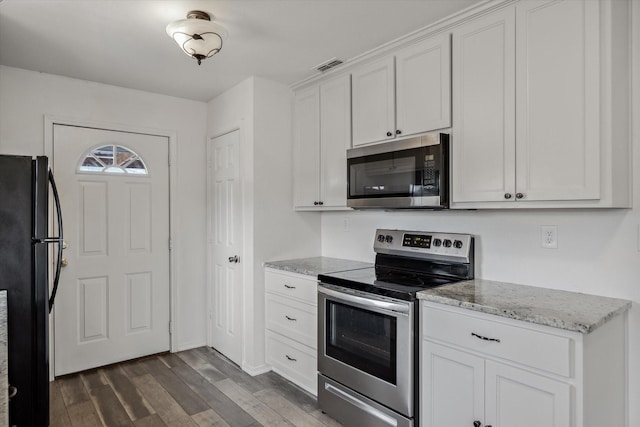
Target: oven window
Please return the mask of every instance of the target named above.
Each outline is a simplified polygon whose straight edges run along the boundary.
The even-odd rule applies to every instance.
[[[326,354],[331,357],[392,384],[396,384],[397,347],[396,342],[396,318],[394,317],[327,300],[326,333]]]
[[[424,149],[418,148],[361,157],[348,160],[349,176],[349,198],[402,197],[418,197],[422,195],[423,187],[422,167],[418,167]]]

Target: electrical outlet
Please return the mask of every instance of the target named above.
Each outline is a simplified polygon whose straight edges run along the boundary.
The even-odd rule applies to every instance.
[[[541,226],[541,245],[543,248],[554,249],[558,248],[557,230],[557,226]]]

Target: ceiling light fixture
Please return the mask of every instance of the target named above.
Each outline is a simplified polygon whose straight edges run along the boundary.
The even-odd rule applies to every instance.
[[[211,21],[213,17],[205,12],[195,10],[188,12],[186,19],[175,21],[166,26],[166,33],[175,40],[175,41],[186,54],[196,59],[200,66],[201,61],[214,55],[222,49],[223,41],[227,36],[227,31],[221,26]]]

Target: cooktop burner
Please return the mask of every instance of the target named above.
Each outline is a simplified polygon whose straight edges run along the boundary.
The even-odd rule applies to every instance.
[[[454,233],[435,233],[393,230],[377,230],[374,245],[376,256],[375,267],[319,275],[318,279],[323,283],[404,300],[412,301],[416,299],[416,293],[421,290],[474,278],[473,236]]]

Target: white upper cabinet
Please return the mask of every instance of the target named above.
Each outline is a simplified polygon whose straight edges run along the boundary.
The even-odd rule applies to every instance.
[[[344,75],[296,92],[294,110],[294,207],[298,210],[315,210],[346,209],[347,180],[346,175],[346,150],[351,147],[351,88],[349,75]]]
[[[312,206],[320,201],[319,190],[320,162],[320,108],[319,87],[316,86],[296,92],[294,102],[294,182],[294,206]]]
[[[528,0],[515,3],[493,13],[470,21],[453,30],[453,69],[452,208],[507,207],[628,207],[629,197],[628,77],[628,61],[621,52],[628,46],[627,2],[603,0]]]
[[[420,41],[400,50],[394,55],[363,65],[352,72],[353,84],[353,146],[386,141],[399,137],[421,133],[450,126],[451,114],[450,34],[444,34]]]

